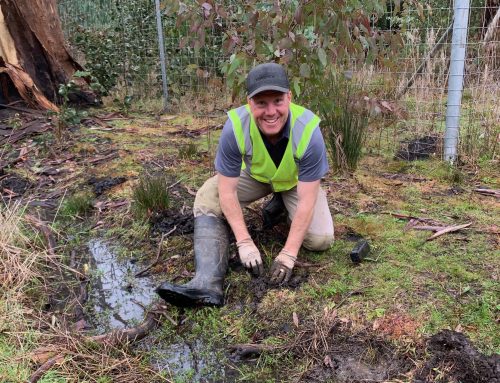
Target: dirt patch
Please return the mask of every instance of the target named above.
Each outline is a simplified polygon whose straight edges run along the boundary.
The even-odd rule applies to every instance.
[[[30,181],[20,177],[14,175],[10,175],[1,180],[0,181],[0,187],[2,194],[6,193],[8,194],[21,195],[28,191],[32,185]]]
[[[394,313],[382,317],[375,320],[372,327],[374,330],[384,335],[384,337],[391,339],[399,339],[403,337],[409,337],[413,339],[417,339],[417,331],[419,327],[419,323],[412,319],[411,317],[404,313]]]
[[[496,383],[500,382],[500,355],[486,356],[477,351],[464,334],[448,330],[443,330],[430,338],[427,343],[427,350],[430,354],[430,359],[427,360],[424,365],[417,373],[415,377],[415,383],[455,382],[468,383]]]
[[[425,353],[420,346],[411,354],[396,348],[394,344],[387,340],[387,333],[382,337],[367,329],[354,333],[349,328],[349,322],[337,317],[334,310],[310,323],[303,330],[299,331],[291,350],[295,358],[301,359],[306,356],[314,358],[314,364],[303,376],[300,381],[305,383],[322,382],[350,383],[363,382],[408,381],[408,377],[413,377],[415,383],[446,383],[450,382],[473,383],[500,383],[500,355],[484,356],[473,346],[464,334],[448,330],[444,330],[428,338]]]
[[[360,240],[365,238],[353,228],[349,226],[343,225],[336,225],[335,228],[335,236],[337,239],[341,239],[346,241],[355,242],[359,241]]]
[[[405,160],[410,161],[426,159],[438,151],[439,137],[435,136],[424,136],[416,139],[403,141],[396,155],[396,158]]]
[[[327,327],[315,322],[315,326],[301,336],[300,340],[306,340],[297,351],[301,352],[296,357],[315,355],[316,362],[303,376],[301,382],[309,383],[324,382],[348,383],[363,382],[382,382],[394,379],[402,378],[415,366],[410,356],[399,352],[390,342],[378,337],[366,330],[354,334],[349,330],[348,325],[335,321]]]
[[[96,196],[100,196],[106,191],[112,188],[117,185],[124,183],[128,179],[124,177],[110,177],[100,178],[92,177],[88,180],[88,184],[91,185]]]
[[[185,213],[173,210],[169,210],[153,215],[150,220],[151,226],[151,233],[156,234],[171,233],[171,235],[184,235],[193,233],[194,229],[194,219],[191,211]]]
[[[350,344],[354,348],[333,351],[332,356],[325,357],[327,366],[319,366],[308,372],[304,378],[303,382],[308,383],[324,382],[329,381],[339,383],[376,382],[384,382],[388,380],[403,376],[402,369],[408,370],[409,360],[403,360],[394,355],[389,349],[379,343],[373,343],[368,345],[364,343]],[[368,352],[372,354],[373,360],[366,357]]]

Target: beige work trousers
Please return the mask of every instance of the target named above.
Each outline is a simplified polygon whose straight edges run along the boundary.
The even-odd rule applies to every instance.
[[[334,228],[333,221],[327,201],[326,194],[320,186],[314,210],[312,220],[303,242],[303,245],[307,250],[318,251],[324,250],[330,247],[334,240]],[[218,180],[217,175],[207,180],[198,191],[195,198],[193,209],[194,216],[206,215],[220,217],[224,217],[220,206],[218,188]],[[250,177],[246,172],[242,171],[239,180],[237,191],[239,201],[242,208],[257,200],[262,198],[272,193],[272,187],[268,184],[262,183]],[[281,193],[290,221],[292,220],[296,211],[298,202],[298,198],[297,187]]]

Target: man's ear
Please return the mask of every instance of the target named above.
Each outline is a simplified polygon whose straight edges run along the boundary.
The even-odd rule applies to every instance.
[[[288,95],[290,103],[292,100],[292,92],[290,91],[288,91]]]

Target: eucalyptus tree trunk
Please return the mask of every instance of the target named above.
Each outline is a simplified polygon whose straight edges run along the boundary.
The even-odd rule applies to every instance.
[[[83,69],[71,56],[66,48],[61,24],[57,10],[56,0],[0,0],[0,103],[8,103],[20,97],[31,107],[39,109],[48,109],[57,111],[58,93],[58,85],[67,83],[76,71]],[[82,90],[72,96],[72,102],[82,104],[90,104],[95,103],[96,99],[95,95],[89,91],[85,80],[77,79]]]

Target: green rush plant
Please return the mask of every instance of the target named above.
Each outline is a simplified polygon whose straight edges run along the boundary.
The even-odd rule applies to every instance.
[[[367,132],[369,118],[368,111],[362,104],[361,84],[354,78],[347,78],[344,74],[330,73],[324,80],[321,91],[310,94],[310,106],[319,113],[322,120],[321,125],[333,169],[342,173],[349,173],[355,170],[362,155],[363,146]]]
[[[149,216],[155,212],[160,212],[168,209],[170,203],[170,199],[168,190],[167,179],[165,176],[154,176],[145,174],[140,177],[137,185],[133,189],[133,202],[136,213],[140,216]]]

